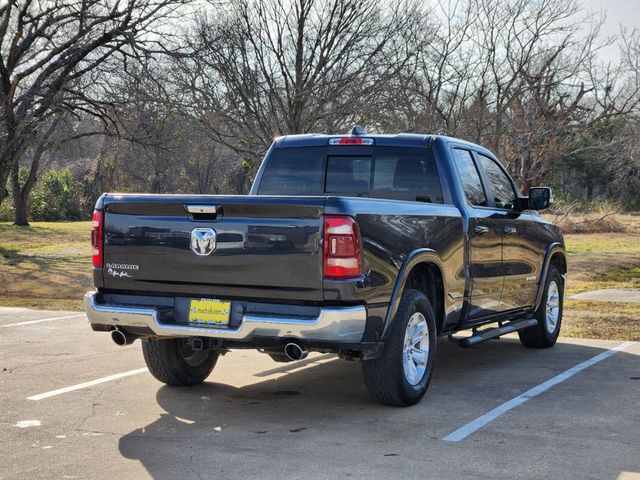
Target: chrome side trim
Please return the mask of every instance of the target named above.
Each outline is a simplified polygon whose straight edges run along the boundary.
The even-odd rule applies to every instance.
[[[148,327],[158,336],[171,336],[175,337],[198,336],[241,341],[251,341],[255,336],[342,342],[360,342],[364,333],[367,315],[365,306],[345,307],[324,307],[316,318],[299,318],[276,316],[264,316],[253,314],[244,315],[240,325],[234,329],[211,328],[161,323],[157,310],[153,308],[98,304],[96,298],[96,292],[86,292],[84,299],[84,307],[90,323],[123,327]]]

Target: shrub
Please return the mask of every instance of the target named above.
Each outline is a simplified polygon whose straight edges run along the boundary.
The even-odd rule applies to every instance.
[[[47,221],[80,220],[83,218],[81,205],[82,201],[82,186],[69,169],[65,169],[58,171],[49,171],[43,177],[33,193],[31,201],[31,218],[35,221]]]
[[[12,207],[9,202],[8,200],[4,201],[5,202],[0,203],[0,221],[4,222],[8,221],[12,221],[14,213]]]

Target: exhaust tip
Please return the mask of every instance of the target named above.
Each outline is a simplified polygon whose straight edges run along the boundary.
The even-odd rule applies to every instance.
[[[296,343],[289,343],[284,347],[284,352],[288,359],[295,361],[305,359],[308,355],[308,351]]]
[[[119,346],[124,346],[132,344],[135,340],[136,337],[129,334],[118,329],[114,329],[116,330],[112,330],[111,335],[112,340]]]

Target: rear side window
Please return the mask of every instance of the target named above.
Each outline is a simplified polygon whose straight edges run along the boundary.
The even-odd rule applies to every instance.
[[[304,195],[311,196],[323,194],[324,184],[324,164],[326,153],[326,148],[320,147],[306,147],[302,148],[295,148],[275,149],[270,156],[259,187],[259,195]]]
[[[454,148],[453,153],[454,160],[462,183],[465,195],[470,204],[477,206],[486,206],[487,202],[478,171],[475,165],[470,151],[462,149]]]
[[[480,164],[489,179],[493,192],[496,207],[508,209],[513,209],[516,204],[516,195],[512,184],[508,176],[494,160],[482,154],[477,154]]]
[[[316,159],[311,167],[313,156],[309,156],[303,163],[293,160],[289,163],[281,161],[280,152],[291,150],[309,151],[314,149],[308,148],[276,150],[270,160],[259,189],[259,194],[302,195],[327,194],[392,199],[438,203],[443,203],[442,192],[439,177],[432,152],[425,149],[390,147],[376,147],[368,150],[373,155],[329,155],[326,159],[326,170],[321,159]],[[298,178],[306,185],[306,189],[291,187],[286,181]],[[322,178],[318,185],[318,174]],[[319,149],[325,153],[327,149]]]

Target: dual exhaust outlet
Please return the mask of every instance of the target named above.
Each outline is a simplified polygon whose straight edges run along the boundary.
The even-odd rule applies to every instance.
[[[308,355],[309,352],[299,344],[291,342],[286,344],[284,348],[284,353],[287,358],[292,361],[304,360]],[[119,346],[124,346],[132,344],[136,339],[137,337],[126,331],[117,328],[111,331],[111,339]]]

